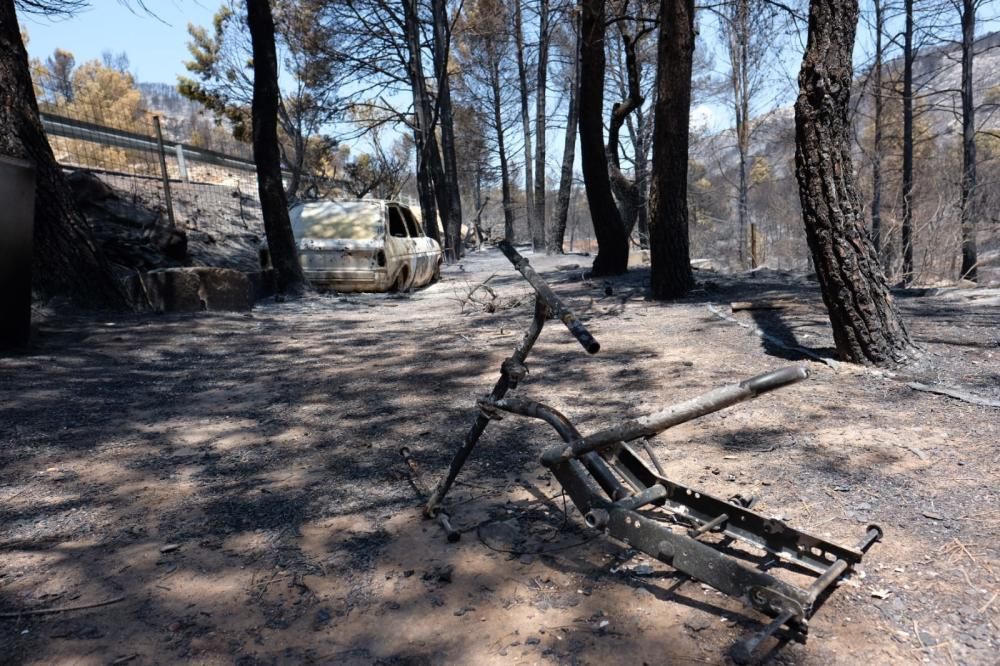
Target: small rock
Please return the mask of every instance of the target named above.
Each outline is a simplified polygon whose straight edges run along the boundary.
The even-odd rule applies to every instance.
[[[518,559],[521,564],[528,565],[532,564],[534,560],[534,556],[530,554],[526,553],[520,555]]]
[[[178,544],[166,544],[160,548],[160,553],[168,553],[173,552],[179,549],[180,545]]]
[[[683,626],[694,632],[699,632],[711,627],[711,623],[706,617],[697,617],[685,621]]]
[[[539,638],[537,637],[530,637],[525,640],[525,644],[528,645],[537,645],[541,642]]]

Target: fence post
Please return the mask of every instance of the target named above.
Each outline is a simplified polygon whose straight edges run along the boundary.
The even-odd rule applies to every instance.
[[[181,178],[186,183],[190,183],[189,179],[182,144],[178,143],[174,145]]]
[[[175,222],[168,174],[165,157],[165,153],[159,116],[153,116],[153,120],[155,128],[161,169],[164,192],[169,223],[171,228],[175,228]]]

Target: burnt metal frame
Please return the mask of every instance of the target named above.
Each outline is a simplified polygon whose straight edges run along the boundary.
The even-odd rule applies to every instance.
[[[477,417],[452,461],[448,472],[428,498],[424,515],[438,519],[453,540],[456,535],[440,505],[490,420],[505,412],[545,421],[557,431],[564,443],[543,450],[541,461],[555,476],[591,527],[733,597],[774,619],[760,631],[735,644],[732,655],[737,661],[749,661],[761,643],[781,629],[792,639],[805,641],[810,618],[837,581],[860,562],[865,552],[882,537],[882,529],[872,524],[856,547],[846,547],[792,528],[779,519],[767,517],[752,510],[753,501],[737,497],[725,500],[667,479],[647,446],[655,470],[642,460],[629,442],[639,442],[674,426],[805,379],[809,374],[802,366],[791,366],[710,391],[698,397],[584,437],[560,412],[539,402],[505,396],[527,373],[525,362],[549,315],[559,318],[589,353],[598,353],[600,345],[510,244],[501,243],[501,250],[536,291],[535,311],[530,327],[510,358],[502,363],[500,377],[490,395],[479,400]],[[775,556],[774,560],[756,568],[724,551],[735,541],[741,541]],[[769,574],[763,567],[776,561],[787,567],[816,576],[808,587],[801,587]],[[709,534],[721,535],[721,540],[704,541]]]

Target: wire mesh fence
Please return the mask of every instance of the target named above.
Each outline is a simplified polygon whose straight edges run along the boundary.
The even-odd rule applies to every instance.
[[[66,170],[88,170],[121,194],[149,209],[157,211],[179,229],[189,231],[210,230],[215,234],[263,236],[263,225],[257,191],[255,166],[250,147],[218,132],[211,134],[211,149],[205,146],[206,140],[182,142],[174,129],[178,123],[168,122],[147,108],[138,89],[127,89],[118,94],[105,90],[99,95],[87,95],[85,90],[62,89],[47,77],[36,77],[36,91],[42,123],[57,161]]]

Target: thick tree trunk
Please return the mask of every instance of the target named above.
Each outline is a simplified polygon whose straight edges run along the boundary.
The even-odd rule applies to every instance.
[[[297,249],[291,227],[282,178],[277,126],[279,97],[278,76],[274,23],[269,0],[247,0],[247,22],[251,37],[254,66],[253,97],[252,101],[253,153],[257,167],[258,187],[266,236],[276,279],[277,290],[281,293],[299,294],[305,290],[306,283],[298,257]]]
[[[974,94],[973,85],[973,71],[976,13],[976,0],[963,0],[962,11],[962,87],[963,171],[961,186],[961,216],[962,260],[961,277],[973,281],[977,281],[977,249],[976,238],[977,216],[976,206],[977,202],[976,192],[977,186]]]
[[[691,82],[695,41],[693,0],[661,0],[660,7],[661,18],[658,49],[657,93],[654,114],[654,129],[652,163],[650,234],[651,288],[654,298],[663,299],[684,296],[694,284],[689,256],[687,182]]]
[[[418,127],[414,127],[414,141],[416,149],[416,182],[421,211],[421,215],[426,234],[443,245],[437,220],[438,216],[432,178],[425,158],[426,150],[424,143],[424,132]]]
[[[882,89],[883,83],[883,51],[882,40],[884,29],[884,20],[882,0],[874,0],[875,24],[875,50],[873,71],[874,106],[873,129],[874,133],[872,167],[871,235],[872,241],[877,257],[881,251],[881,211],[882,177],[881,170],[883,129],[882,125],[883,105]]]
[[[526,219],[531,236],[533,249],[540,252],[544,246],[544,228],[539,234],[540,226],[534,215],[534,188],[532,162],[533,157],[529,107],[529,94],[527,76],[527,69],[524,56],[525,46],[522,21],[521,2],[518,0],[513,3],[514,33],[516,46],[515,50],[518,70],[524,155],[524,179]]]
[[[505,224],[504,229],[504,238],[509,243],[514,244],[514,226],[513,203],[511,199],[511,192],[509,168],[505,145],[502,112],[502,99],[500,85],[499,56],[492,53],[491,72],[492,107],[497,138],[497,147],[501,170],[501,190]]]
[[[33,272],[33,291],[42,297],[67,296],[80,305],[122,308],[127,305],[123,290],[94,238],[91,229],[76,207],[71,193],[41,127],[30,73],[28,57],[22,41],[13,0],[0,0],[0,154],[28,160],[35,165],[36,177]]]
[[[575,147],[577,138],[579,89],[579,17],[575,21],[574,31],[577,41],[574,50],[574,58],[572,74],[569,86],[569,98],[559,188],[557,200],[548,234],[547,249],[548,254],[562,254],[573,183],[573,173],[575,158]]]
[[[796,129],[796,171],[807,238],[832,327],[836,346],[842,360],[865,364],[885,364],[904,360],[910,348],[910,340],[893,302],[874,249],[865,231],[860,200],[855,186],[850,154],[849,99],[853,73],[851,60],[858,14],[857,0],[812,0],[810,6],[808,42],[799,77],[800,92],[795,107]]]
[[[415,129],[419,134],[417,145],[419,151],[418,160],[418,170],[423,167],[425,174],[425,184],[431,184],[436,204],[436,212],[440,213],[445,230],[448,229],[451,206],[447,181],[436,138],[434,116],[426,86],[423,70],[417,0],[402,0],[404,17],[404,29],[408,55],[408,76],[410,80],[415,118]],[[429,236],[443,242],[443,246],[447,247],[447,239],[440,234],[436,217],[423,220]],[[421,210],[426,215],[429,211]]]
[[[902,185],[902,195],[903,213],[901,239],[903,254],[902,280],[905,286],[913,282],[913,247],[912,240],[913,218],[913,104],[912,86],[914,54],[913,43],[913,0],[905,0],[904,6],[905,16],[903,60],[904,58],[903,93],[902,102],[903,106]]]
[[[456,160],[452,106],[450,91],[450,78],[448,70],[448,55],[450,47],[450,27],[445,0],[433,0],[434,30],[434,59],[438,89],[437,103],[439,112],[445,183],[448,193],[448,202],[450,207],[445,220],[445,247],[449,249],[451,261],[455,261],[462,255],[462,239],[461,235],[462,217],[461,200]]]
[[[595,276],[621,274],[627,271],[628,257],[628,238],[612,193],[607,158],[603,138],[603,111],[605,68],[605,0],[581,0],[582,16],[580,46],[579,126],[582,166],[590,212],[598,245],[598,253],[591,270]]]
[[[539,38],[536,89],[534,190],[534,204],[533,217],[536,223],[540,243],[535,246],[535,251],[548,250],[546,243],[545,213],[546,201],[546,95],[549,49],[549,0],[539,0]]]

